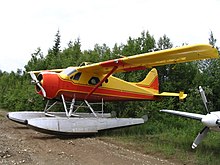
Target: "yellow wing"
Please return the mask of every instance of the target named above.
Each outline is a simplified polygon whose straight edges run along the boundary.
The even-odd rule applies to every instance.
[[[84,66],[77,68],[78,71],[82,71],[91,72],[97,74],[104,74],[108,73],[112,70],[113,66],[118,68],[114,71],[117,72],[124,72],[138,70],[142,70],[156,66],[166,65],[169,64],[173,64],[198,60],[214,58],[218,58],[218,53],[217,49],[212,47],[211,45],[201,44],[193,45],[180,47],[164,50],[153,52],[136,55],[112,60],[110,60],[102,62]]]

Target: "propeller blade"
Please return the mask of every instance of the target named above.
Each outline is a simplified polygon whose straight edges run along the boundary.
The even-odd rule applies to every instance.
[[[43,87],[42,87],[40,83],[37,83],[38,87],[40,88],[42,92],[44,97],[46,97],[46,92]]]
[[[205,137],[207,134],[209,130],[209,127],[205,126],[207,127],[204,127],[202,131],[198,134],[194,141],[192,145],[192,149],[195,149],[198,145]]]
[[[30,75],[33,80],[37,83],[38,81],[36,75],[32,72],[30,72]]]
[[[205,93],[201,86],[199,86],[199,91],[201,95],[202,99],[206,109],[207,113],[210,113],[207,106],[207,99],[205,95]]]

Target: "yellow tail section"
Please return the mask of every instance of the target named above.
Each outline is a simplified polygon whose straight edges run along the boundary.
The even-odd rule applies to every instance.
[[[136,85],[144,88],[153,89],[159,91],[159,86],[158,73],[156,69],[154,67],[147,75],[145,79],[142,81],[136,84]]]
[[[151,89],[151,90],[154,94],[154,96],[163,97],[171,96],[174,97],[179,97],[180,100],[182,100],[186,98],[187,96],[188,95],[183,93],[185,92],[173,93],[167,92],[163,92],[159,94],[159,86],[158,73],[156,69],[154,67],[148,74],[144,80],[136,84],[136,85],[144,88]]]

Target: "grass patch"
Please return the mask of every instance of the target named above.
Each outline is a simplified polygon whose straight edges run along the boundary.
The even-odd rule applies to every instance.
[[[220,163],[220,138],[219,133],[211,131],[208,135],[197,148],[196,150],[191,149],[191,146],[198,133],[204,126],[200,123],[196,121],[188,120],[181,119],[180,122],[176,121],[175,124],[165,122],[166,124],[156,121],[150,121],[144,124],[144,125],[127,128],[109,131],[104,133],[99,137],[105,140],[124,146],[124,147],[139,151],[145,154],[156,156],[184,164],[214,165]]]

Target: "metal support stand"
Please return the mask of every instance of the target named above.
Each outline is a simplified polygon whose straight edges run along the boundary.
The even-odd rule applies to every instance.
[[[63,95],[61,95],[61,97],[63,104],[65,112],[67,117],[69,117],[69,115],[66,104],[65,100]]]
[[[73,98],[71,104],[70,105],[69,112],[68,110],[65,99],[63,95],[61,95],[61,97],[63,104],[66,115],[68,118],[72,116],[70,115],[72,115],[75,103],[75,98]]]
[[[44,111],[45,113],[48,113],[48,111],[55,105],[57,104],[57,101],[56,101],[52,105],[49,105],[50,100],[47,101]],[[49,106],[49,107],[48,106]],[[48,108],[47,108],[48,107]]]
[[[74,108],[75,102],[75,98],[73,98],[70,106],[69,116],[71,116]]]
[[[89,109],[92,113],[92,115],[96,117],[96,118],[101,117],[103,118],[105,114],[104,113],[104,101],[102,97],[102,103],[90,103],[86,100],[79,105],[76,105],[76,101],[74,97],[71,102],[67,102],[65,99],[64,95],[61,95],[61,98],[65,113],[63,114],[67,117],[70,118],[71,116],[76,117],[80,117],[80,115],[75,113],[77,112],[77,111],[80,107],[85,108],[89,108]],[[55,117],[56,115],[49,113],[49,110],[57,104],[60,103],[57,101],[53,102],[50,106],[50,101],[52,100],[48,100],[47,102],[44,110],[45,116],[50,117]],[[95,105],[93,104],[101,104],[101,111],[94,111],[94,110],[91,105]],[[82,104],[86,103],[85,104],[85,105]],[[60,113],[59,115],[61,115]]]

